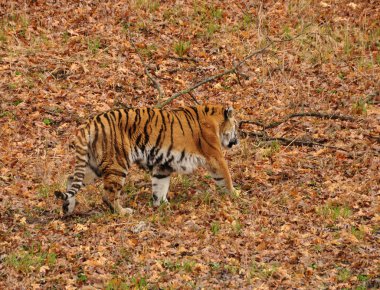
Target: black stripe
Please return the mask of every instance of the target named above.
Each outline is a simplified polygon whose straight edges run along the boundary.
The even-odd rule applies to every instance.
[[[116,159],[119,165],[123,167],[124,169],[126,166],[125,161],[125,157],[123,160],[122,156],[119,146],[120,145],[117,139],[118,132],[120,136],[120,132],[116,127],[116,117],[113,111],[111,111],[111,122],[114,133],[113,139],[114,139],[113,145],[116,151]]]
[[[199,124],[199,115],[198,111],[196,107],[190,107],[190,109],[192,109],[196,115],[196,119],[198,122]]]
[[[209,142],[207,138],[204,138],[202,127],[200,123],[198,111],[196,107],[190,107],[195,113],[197,117],[197,121],[198,125],[202,138],[210,147],[215,149],[218,150],[218,147],[217,147],[213,144]],[[199,139],[199,143],[201,147],[201,142]]]
[[[96,152],[96,147],[98,140],[99,134],[98,130],[99,132],[98,122],[99,122],[98,120],[94,120],[93,125],[94,123],[94,127],[95,133],[94,139],[91,145],[92,151],[96,153],[97,151]],[[98,154],[94,154],[95,156]]]
[[[129,113],[129,110],[124,110],[126,109],[123,110],[125,114],[125,120],[126,118],[125,123],[124,131],[126,134],[128,127],[129,115],[128,111]]]
[[[190,116],[193,121],[195,121],[194,117],[190,111],[189,112],[188,108],[184,108],[183,110],[186,114],[186,115]],[[190,108],[192,108],[191,106]]]
[[[223,177],[214,177],[213,179],[216,181],[220,181],[224,179]]]
[[[118,123],[119,127],[119,131],[121,140],[121,148],[124,158],[126,162],[127,168],[129,168],[129,162],[128,155],[126,151],[124,140],[125,136],[125,130],[123,130],[122,125],[124,117],[123,114],[125,114],[125,111],[123,110],[119,110],[117,111],[119,115],[118,114],[119,119]],[[127,116],[126,117],[127,119]]]
[[[106,172],[107,175],[112,175],[119,176],[125,178],[126,176],[125,172],[120,171],[115,169],[108,169]]]
[[[203,132],[202,127],[199,120],[199,115],[197,109],[198,108],[192,107],[189,108],[192,109],[196,115],[197,118],[196,119],[199,129],[201,137],[200,137],[198,143],[199,143],[199,147],[202,148],[202,143],[201,138],[202,136],[203,137]],[[207,139],[203,138],[205,141],[210,147],[215,148],[216,148],[216,147],[209,143]]]
[[[166,127],[165,118],[162,110],[160,110],[160,114],[162,119],[162,125],[164,126],[164,130],[166,131]]]
[[[163,160],[163,156],[161,153],[156,159],[154,163],[154,165],[156,165],[161,164],[162,158]]]
[[[87,167],[87,165],[77,164],[75,166],[75,170],[79,169],[83,169]]]
[[[112,146],[112,144],[115,144],[116,138],[114,130],[112,130],[113,128],[111,120],[109,115],[107,114],[109,113],[105,113],[104,116],[104,117],[108,123],[109,133],[110,134],[109,136],[105,136],[106,142],[111,144],[110,145],[109,148],[110,150],[106,150],[108,149],[106,148],[105,147],[103,152],[106,152],[111,151],[109,152],[112,156],[113,155],[115,150],[115,146]],[[110,149],[114,149],[112,150]],[[110,140],[107,140],[108,139]]]
[[[159,179],[167,178],[169,175],[159,174],[154,174],[153,177]]]
[[[120,110],[118,110],[114,112],[117,112],[117,116],[115,118],[117,121],[119,130],[120,130],[121,133],[122,131],[122,114]]]
[[[141,111],[138,107],[135,111],[137,115],[138,118],[137,121],[136,127],[139,127],[142,117],[141,119],[141,112],[139,111]]]
[[[155,125],[153,126],[157,127],[159,116],[158,114],[156,117]]]
[[[116,118],[115,111],[111,111],[108,113],[112,116],[110,117],[114,117],[113,118],[116,122]]]
[[[93,172],[98,176],[96,177],[101,177],[102,173],[102,172],[98,170],[100,169],[93,166],[94,165],[89,164],[89,166]]]
[[[76,172],[75,171],[74,176],[76,176],[81,179],[83,179],[85,174],[81,172]]]
[[[183,113],[184,111],[184,116],[187,122],[188,126],[190,129],[192,133],[193,134],[194,134],[193,129],[187,114],[184,110]]]
[[[160,110],[160,114],[162,118],[161,126],[163,127],[162,134],[160,137],[160,140],[158,140],[157,139],[156,146],[158,149],[158,150],[163,147],[164,146],[162,146],[165,141],[165,139],[166,135],[165,137],[167,131],[165,117],[162,110],[161,112]],[[157,143],[158,141],[160,142],[158,143]]]
[[[177,116],[176,112],[173,112],[173,114],[176,118],[183,134],[184,136],[185,134],[185,133],[183,129],[182,123],[178,116]]]
[[[180,162],[184,159],[185,155],[185,151],[184,149],[181,153],[181,158],[180,156],[179,162]]]
[[[72,189],[70,189],[67,193],[66,197],[65,201],[66,200],[70,197],[76,196],[75,195],[77,191],[76,191]]]
[[[136,139],[136,142],[135,143],[138,148],[139,146],[139,144],[142,137],[142,134],[139,134]]]
[[[78,156],[76,156],[76,160],[77,160],[86,164],[87,164],[87,161]],[[82,156],[83,156],[83,155],[82,154]]]
[[[86,147],[86,142],[85,142],[86,140],[84,131],[86,130],[82,129],[80,130],[80,134],[81,135],[77,136],[77,140],[81,146]]]
[[[77,145],[76,150],[76,152],[82,155],[86,155],[87,151],[86,149],[79,148]]]
[[[151,111],[147,110],[148,118],[144,126],[144,142],[142,142],[141,146],[141,150],[144,151],[145,151],[146,144],[149,142],[149,136],[147,128],[148,128],[148,124],[149,124],[151,120],[150,112]]]
[[[164,130],[163,126],[161,126],[158,137],[157,136],[156,142],[154,146],[151,151],[150,155],[152,156],[156,154],[156,152],[154,152],[159,150],[159,146],[158,148],[160,141],[163,131],[163,128]]]
[[[136,112],[136,110],[134,111],[135,113],[135,117],[132,125],[129,129],[129,137],[131,138],[133,133],[135,133],[136,129],[136,127],[138,116]]]
[[[104,155],[106,148],[106,132],[104,124],[101,118],[99,118],[100,121],[99,122],[101,126],[102,134],[102,149],[101,151],[104,159]]]
[[[172,150],[174,144],[172,143],[174,143],[173,136],[173,131],[174,117],[172,116],[170,127],[171,132],[169,133],[171,134],[170,137],[171,135],[170,140],[171,142],[167,152],[167,157],[169,156]]]

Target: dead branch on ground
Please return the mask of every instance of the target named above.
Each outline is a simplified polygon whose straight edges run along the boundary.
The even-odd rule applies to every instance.
[[[300,117],[314,117],[324,119],[350,121],[354,121],[355,118],[348,116],[343,115],[326,113],[310,112],[304,112],[302,113],[295,113],[285,116],[282,120],[273,122],[268,124],[264,124],[263,122],[255,120],[244,120],[239,123],[239,130],[245,124],[253,124],[262,128],[262,131],[258,132],[241,130],[241,134],[244,136],[255,137],[262,141],[277,141],[283,145],[292,146],[307,146],[311,147],[316,146],[320,146],[337,150],[348,152],[347,150],[336,146],[325,145],[323,144],[329,140],[324,139],[320,140],[316,139],[309,140],[293,139],[289,139],[281,137],[272,137],[268,135],[265,130],[274,128],[279,126],[289,120],[293,118]]]
[[[228,69],[218,74],[209,77],[204,79],[201,81],[191,86],[186,89],[176,93],[173,95],[168,99],[160,104],[159,104],[155,107],[162,108],[172,102],[172,101],[180,96],[188,93],[203,85],[204,84],[220,78],[221,77],[228,74],[237,73],[237,69],[244,63],[251,58],[256,55],[264,52],[268,47],[272,45],[272,42],[271,42],[262,48],[253,52],[248,55],[241,61],[230,69]]]
[[[242,76],[244,75],[238,71],[239,68],[247,61],[252,58],[256,55],[263,53],[271,46],[276,43],[288,42],[293,40],[305,34],[306,29],[311,25],[306,25],[302,32],[291,38],[275,40],[272,39],[267,36],[268,43],[262,48],[254,51],[250,53],[235,65],[233,67],[213,76],[208,77],[189,87],[188,88],[176,93],[166,100],[160,104],[156,105],[157,108],[162,108],[173,101],[175,99],[194,90],[202,85],[220,78],[225,75],[236,74],[238,78],[240,74]],[[240,82],[239,78],[237,82]]]
[[[344,151],[345,152],[350,152],[344,148],[328,145],[323,144],[329,140],[323,139],[319,140],[315,139],[311,140],[306,140],[294,138],[295,139],[290,139],[282,137],[272,137],[262,132],[253,132],[241,130],[240,132],[243,137],[247,136],[249,137],[256,138],[260,141],[276,141],[283,145],[290,146],[304,146],[311,147],[318,146],[331,149]]]
[[[298,117],[313,117],[325,119],[341,120],[346,121],[352,121],[356,120],[353,117],[336,114],[323,113],[313,112],[306,112],[302,113],[294,113],[287,116],[282,119],[283,120],[273,122],[269,124],[265,124],[259,121],[255,120],[244,120],[239,123],[239,127],[240,127],[245,124],[253,124],[262,127],[263,130],[275,128],[284,123],[290,119]]]

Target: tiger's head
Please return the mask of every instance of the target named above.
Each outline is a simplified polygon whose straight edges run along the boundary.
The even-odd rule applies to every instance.
[[[223,147],[228,148],[232,148],[232,146],[236,145],[239,143],[238,139],[238,135],[236,121],[234,117],[233,107],[229,107],[225,109],[224,110],[224,120],[220,128],[220,140]]]

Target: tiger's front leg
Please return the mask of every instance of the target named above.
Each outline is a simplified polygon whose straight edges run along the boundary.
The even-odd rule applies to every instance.
[[[212,158],[208,161],[208,165],[207,166],[211,176],[215,181],[218,186],[224,187],[231,193],[235,193],[236,191],[233,185],[230,173],[227,164],[222,155],[217,158]]]
[[[153,203],[153,206],[158,207],[161,203],[162,202],[166,203],[168,202],[167,197],[167,193],[169,188],[170,182],[170,175],[169,173],[161,172],[155,172],[157,173],[153,173],[152,180]]]

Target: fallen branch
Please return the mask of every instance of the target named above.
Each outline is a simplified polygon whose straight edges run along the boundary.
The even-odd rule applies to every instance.
[[[264,52],[271,46],[275,43],[288,42],[293,40],[305,34],[305,30],[311,25],[307,25],[302,32],[291,38],[284,39],[278,40],[273,40],[267,36],[268,43],[262,48],[257,50],[250,53],[239,62],[230,69],[228,69],[220,73],[213,76],[207,78],[191,86],[186,89],[176,93],[162,103],[157,105],[158,108],[162,108],[180,96],[188,93],[194,90],[200,86],[204,84],[220,78],[222,76],[234,73],[238,76],[239,74],[242,75],[238,70],[238,68],[251,58],[256,55]],[[240,82],[239,78],[238,80],[239,84]]]
[[[259,121],[251,120],[240,121],[239,126],[240,127],[244,124],[254,124],[263,128],[263,130],[267,129],[271,129],[277,127],[290,119],[298,117],[313,117],[325,119],[330,119],[337,120],[335,119],[346,121],[353,121],[356,119],[350,116],[349,116],[334,114],[325,113],[311,112],[306,112],[302,113],[297,113],[291,114],[282,119],[283,120],[273,122],[269,124],[265,124]]]
[[[129,27],[127,30],[129,40],[132,46],[136,52],[142,64],[143,64],[145,73],[152,83],[157,90],[159,94],[159,98],[161,98],[165,97],[165,95],[163,91],[159,82],[150,74],[149,69],[143,58],[139,52],[130,34]]]
[[[256,132],[240,131],[243,136],[255,137],[261,140],[262,141],[276,141],[282,144],[282,145],[293,146],[309,146],[307,147],[319,146],[332,149],[339,150],[346,152],[350,152],[347,150],[339,147],[322,144],[328,141],[326,139],[316,140],[317,139],[309,140],[305,140],[294,138],[296,139],[289,139],[281,137],[271,137],[266,134],[262,132]]]
[[[191,86],[186,89],[176,93],[166,100],[160,104],[159,104],[155,107],[162,108],[180,96],[188,93],[194,90],[200,86],[204,84],[220,78],[221,77],[232,73],[236,73],[237,70],[241,65],[254,56],[263,52],[270,46],[271,46],[273,42],[271,42],[262,48],[253,52],[248,55],[241,61],[231,68],[213,76],[207,78]]]

